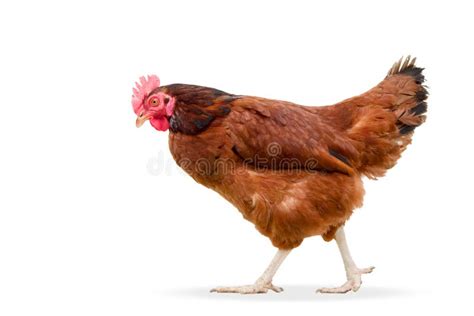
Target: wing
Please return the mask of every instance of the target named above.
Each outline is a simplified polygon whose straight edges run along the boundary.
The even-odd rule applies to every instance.
[[[287,102],[254,97],[242,97],[232,102],[230,115],[224,121],[225,129],[232,142],[232,150],[237,157],[248,165],[257,168],[269,168],[273,170],[291,169],[320,170],[331,172],[339,172],[347,174],[353,174],[352,160],[357,156],[356,150],[349,139],[341,133],[322,121],[318,114],[309,111],[307,107],[301,106]]]

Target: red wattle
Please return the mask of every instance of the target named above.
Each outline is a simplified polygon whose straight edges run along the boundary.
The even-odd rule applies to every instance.
[[[151,118],[150,121],[151,125],[156,129],[159,131],[165,131],[169,129],[169,123],[166,117],[162,117],[158,118]]]

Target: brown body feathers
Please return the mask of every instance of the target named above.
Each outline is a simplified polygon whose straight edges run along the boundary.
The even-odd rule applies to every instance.
[[[349,218],[354,209],[361,206],[364,193],[361,177],[377,178],[384,175],[386,171],[395,165],[401,154],[410,142],[415,128],[424,122],[425,118],[427,93],[423,85],[422,69],[414,66],[414,59],[408,58],[395,63],[384,80],[367,92],[334,105],[321,107],[307,107],[287,102],[247,96],[233,95],[215,89],[179,84],[160,87],[162,91],[176,97],[176,109],[170,121],[169,147],[177,163],[198,182],[216,191],[237,207],[244,217],[253,223],[262,234],[270,238],[275,246],[282,249],[296,248],[307,236],[322,235],[325,240],[331,240],[337,228]]]

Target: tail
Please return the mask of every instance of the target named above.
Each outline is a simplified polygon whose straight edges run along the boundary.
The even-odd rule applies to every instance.
[[[400,135],[412,135],[415,128],[424,123],[426,119],[427,105],[426,101],[428,94],[426,88],[423,84],[425,80],[423,73],[422,73],[424,69],[415,66],[416,58],[410,59],[409,55],[402,64],[402,58],[391,67],[385,80],[391,80],[395,75],[395,81],[397,76],[403,75],[411,77],[414,83],[402,91],[398,92],[398,104],[394,104],[394,112],[398,118],[397,125]]]
[[[428,94],[424,82],[423,69],[415,66],[415,58],[406,57],[401,59],[391,67],[385,79],[372,89],[361,95],[351,98],[332,106],[333,116],[344,117],[339,128],[345,130],[348,136],[352,141],[358,153],[357,157],[352,158],[354,167],[361,173],[370,178],[375,178],[383,176],[387,170],[394,166],[402,153],[411,142],[415,129],[425,122],[427,107],[426,101]]]

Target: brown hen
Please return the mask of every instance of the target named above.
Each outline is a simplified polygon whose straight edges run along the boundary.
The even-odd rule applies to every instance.
[[[354,210],[362,205],[364,191],[361,178],[365,176],[371,178],[383,176],[387,170],[393,167],[410,142],[415,128],[425,121],[427,91],[423,85],[422,69],[415,66],[415,59],[408,58],[395,63],[384,80],[365,93],[330,106],[316,107],[303,106],[289,102],[227,93],[216,89],[192,85],[174,84],[160,87],[158,77],[143,78],[134,91],[133,102],[139,127],[148,119],[157,130],[169,130],[169,146],[176,163],[199,183],[218,192],[238,209],[246,219],[255,224],[258,231],[269,238],[278,251],[270,265],[254,285],[214,288],[215,292],[265,293],[270,289],[278,292],[282,290],[271,283],[278,267],[292,249],[299,246],[305,238],[319,234],[327,241],[335,239],[339,247],[346,270],[347,282],[340,287],[319,289],[325,293],[341,293],[358,290],[361,284],[361,274],[371,272],[373,268],[359,269],[351,258],[344,235],[343,226]]]

